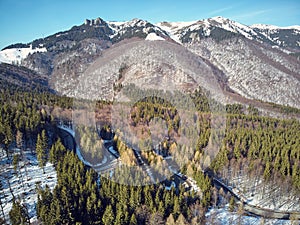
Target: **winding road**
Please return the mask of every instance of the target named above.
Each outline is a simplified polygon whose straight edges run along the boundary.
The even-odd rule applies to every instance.
[[[264,217],[264,218],[279,219],[285,219],[287,220],[292,218],[298,220],[300,220],[300,212],[290,212],[273,210],[259,207],[260,206],[251,205],[240,196],[234,192],[231,188],[226,185],[212,174],[204,171],[204,173],[208,175],[211,179],[216,187],[221,187],[226,191],[230,193],[240,204],[243,204],[243,208],[246,214]],[[96,172],[101,173],[109,171],[115,168],[120,164],[119,159],[114,159],[114,160],[97,167],[94,168]],[[63,127],[59,126],[57,127],[66,132],[73,138],[73,143],[75,147],[76,143],[74,139],[74,131],[73,133],[68,129],[64,129]],[[134,153],[138,155],[137,156],[138,161],[142,159],[141,158],[137,152]],[[145,165],[145,164],[142,160],[141,163]],[[70,142],[70,140],[67,141]],[[76,151],[78,154],[77,150]]]
[[[105,150],[104,159],[106,156],[106,160],[103,160],[103,163],[100,163],[96,165],[93,165],[86,161],[81,154],[81,152],[79,148],[76,143],[74,135],[75,135],[73,130],[67,126],[61,125],[57,125],[57,126],[62,134],[61,137],[64,138],[63,142],[71,149],[76,153],[80,160],[82,160],[85,165],[89,167],[91,167],[98,173],[106,173],[114,169],[120,165],[121,164],[121,160],[119,159],[115,153],[108,150],[109,146],[108,142],[104,145],[108,148],[104,148]]]
[[[291,219],[292,216],[294,220],[295,219],[300,220],[300,212],[289,212],[273,210],[259,207],[259,206],[252,205],[248,203],[248,202],[244,200],[237,194],[232,191],[233,190],[216,178],[209,175],[211,178],[215,186],[220,187],[229,192],[239,203],[243,204],[244,208],[243,206],[244,211],[250,215],[254,215],[259,216],[266,218],[279,219]]]

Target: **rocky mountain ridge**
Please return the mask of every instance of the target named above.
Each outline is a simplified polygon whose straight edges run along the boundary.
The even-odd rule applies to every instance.
[[[210,19],[188,22],[163,22],[155,24],[139,19],[135,19],[125,22],[107,22],[100,18],[93,20],[87,20],[81,25],[73,27],[69,30],[57,33],[44,38],[35,40],[27,44],[16,44],[8,46],[0,52],[0,61],[19,64],[35,71],[39,74],[47,76],[50,86],[59,93],[70,96],[75,96],[80,80],[89,78],[90,67],[94,68],[98,61],[105,62],[106,51],[115,56],[112,60],[116,60],[123,52],[118,52],[120,45],[125,52],[127,47],[142,40],[149,41],[158,41],[154,46],[162,52],[166,52],[166,45],[162,41],[169,42],[172,49],[183,48],[172,52],[182,61],[189,61],[178,54],[187,51],[196,56],[185,54],[184,57],[197,58],[198,63],[203,63],[212,71],[219,70],[214,75],[222,87],[236,93],[245,98],[254,99],[300,108],[299,96],[300,78],[300,72],[299,60],[289,53],[300,54],[300,26],[281,28],[273,26],[261,25],[247,26],[222,17],[215,17]],[[147,80],[155,83],[154,76],[161,76],[169,82],[173,82],[175,75],[177,84],[185,90],[190,85],[194,87],[201,84],[196,81],[186,85],[185,74],[178,75],[183,71],[187,71],[189,67],[183,68],[170,62],[166,63],[161,57],[148,57],[149,51],[139,54],[139,58],[128,56],[124,61],[129,58],[128,67],[124,74],[121,84],[116,75],[118,68],[107,72],[105,80],[109,80],[110,87],[103,83],[103,96],[109,96],[115,84],[121,85],[129,79],[137,84]],[[91,75],[91,80],[101,80],[102,74]],[[201,81],[206,74],[200,72],[197,75]],[[155,65],[155,70],[149,69],[148,65]],[[23,51],[29,54],[17,54]],[[140,81],[140,75],[146,78]],[[84,87],[92,91],[92,87]],[[161,53],[164,58],[167,54]],[[144,47],[150,45],[146,43]],[[148,61],[143,60],[145,57]],[[117,64],[121,66],[125,64]]]
[[[198,41],[206,37],[214,36],[217,39],[222,39],[222,35],[224,38],[228,38],[232,36],[242,36],[248,38],[246,39],[255,40],[261,43],[267,43],[273,47],[281,48],[286,50],[288,49],[292,52],[300,52],[300,43],[299,38],[300,30],[300,26],[280,27],[269,25],[265,25],[259,24],[250,26],[244,25],[235,21],[225,18],[219,16],[211,18],[197,21],[187,22],[161,22],[156,25],[166,30],[178,40],[183,43],[194,41]],[[217,35],[213,35],[218,31],[220,33]],[[222,31],[223,35],[221,33]]]

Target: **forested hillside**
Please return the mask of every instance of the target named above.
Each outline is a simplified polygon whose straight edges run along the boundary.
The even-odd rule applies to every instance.
[[[218,177],[230,183],[233,174],[237,174],[242,171],[250,176],[260,177],[261,181],[266,185],[271,182],[279,187],[283,185],[288,186],[290,191],[298,195],[300,190],[300,124],[298,120],[292,119],[277,119],[260,116],[258,110],[252,106],[247,108],[239,104],[227,105],[226,126],[224,138],[219,152],[215,158],[210,158],[205,149],[208,144],[211,133],[211,120],[212,114],[209,110],[207,97],[200,90],[191,95],[197,109],[197,122],[200,128],[197,139],[193,148],[193,156],[180,170],[184,178],[179,178],[174,175],[166,180],[151,185],[139,186],[131,186],[114,182],[109,175],[101,176],[92,169],[84,164],[73,151],[68,150],[58,136],[56,122],[71,119],[65,113],[73,107],[72,99],[58,96],[47,92],[29,92],[17,90],[2,89],[0,95],[0,139],[1,147],[5,150],[8,163],[15,164],[18,159],[13,149],[17,148],[22,149],[28,148],[35,152],[41,169],[48,160],[55,166],[57,177],[57,184],[53,190],[37,185],[38,198],[36,207],[37,219],[43,224],[204,224],[207,219],[205,215],[210,206],[215,206],[221,203],[220,199],[225,198],[229,203],[230,197],[217,190],[212,180],[212,176]],[[154,97],[144,99],[133,106],[131,113],[132,127],[138,130],[146,128],[150,121],[155,117],[166,120],[168,136],[175,137],[180,128],[180,118],[175,108],[167,101]],[[98,137],[92,135],[87,127],[80,127],[79,133],[83,138],[79,144],[86,151],[86,159],[103,159],[103,150],[105,146],[100,137],[106,139],[111,136],[111,124],[107,120]],[[178,145],[175,138],[166,138],[161,144],[161,148],[159,152],[154,149],[142,153],[141,157],[149,165],[163,165],[166,157],[173,155]],[[124,164],[120,167],[125,175],[123,179],[132,179],[132,172],[130,166],[139,164],[131,146],[126,145],[116,133],[111,145],[120,153],[120,157]],[[28,224],[29,218],[22,196],[16,196],[10,213],[10,224]],[[184,186],[179,179],[187,179],[190,183],[193,178],[200,190],[195,191]],[[97,102],[95,112],[111,107],[112,102]],[[90,139],[95,140],[94,145],[87,144]],[[168,188],[174,182],[179,185]],[[9,222],[2,217],[2,221]],[[143,138],[142,132],[138,132]],[[139,172],[135,172],[137,177]]]

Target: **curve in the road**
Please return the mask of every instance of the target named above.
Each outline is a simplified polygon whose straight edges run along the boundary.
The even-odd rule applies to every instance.
[[[265,218],[280,219],[287,219],[285,220],[291,219],[292,216],[294,218],[292,219],[300,220],[300,212],[292,212],[280,211],[263,208],[253,205],[250,204],[246,201],[242,199],[242,198],[232,191],[233,190],[224,184],[224,183],[213,177],[212,176],[213,183],[219,186],[220,186],[227,191],[236,199],[241,203],[243,204],[244,208],[245,211],[250,214],[260,216]]]
[[[238,195],[232,191],[232,189],[227,186],[216,178],[210,173],[204,172],[205,173],[210,177],[215,185],[220,186],[227,191],[236,199],[241,203],[243,204],[245,212],[251,215],[255,215],[260,216],[265,218],[280,219],[291,219],[292,216],[294,218],[292,219],[300,220],[300,212],[295,212],[279,211],[263,208],[253,205],[250,204]],[[72,134],[66,130],[59,127],[57,128],[59,128],[67,133],[71,136],[73,140],[73,144],[76,145],[75,139],[74,138]],[[116,164],[115,162],[113,168]],[[112,168],[107,168],[110,169]]]

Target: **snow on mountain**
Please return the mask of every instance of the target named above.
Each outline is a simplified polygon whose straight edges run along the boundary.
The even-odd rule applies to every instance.
[[[31,45],[29,48],[15,48],[5,49],[1,51],[0,52],[0,62],[8,63],[10,64],[15,63],[19,63],[24,59],[30,54],[32,54],[36,52],[46,52],[47,50],[45,47],[41,48],[35,48],[33,49]]]
[[[159,27],[162,29],[170,33],[173,33],[185,27],[191,26],[192,25],[196,23],[198,21],[191,21],[187,22],[160,22],[155,25]]]
[[[270,25],[259,24],[255,24],[251,26],[251,28],[262,35],[268,40],[270,41],[273,46],[273,47],[277,47],[284,51],[285,52],[299,52],[300,50],[300,26],[298,25],[293,26],[281,27]]]
[[[214,17],[208,19],[186,22],[162,22],[154,24],[142,19],[137,19],[121,22],[107,22],[99,18],[95,20],[87,20],[82,25],[73,27],[67,31],[60,32],[45,38],[36,40],[26,45],[11,45],[0,52],[0,62],[15,63],[20,63],[24,66],[35,71],[39,74],[44,74],[51,78],[51,84],[54,90],[62,94],[72,96],[78,80],[93,63],[112,46],[116,44],[120,45],[137,40],[146,40],[150,44],[148,40],[166,40],[155,44],[162,45],[177,42],[180,47],[186,48],[206,59],[210,63],[221,71],[228,80],[224,82],[234,91],[247,98],[264,100],[281,104],[298,105],[297,89],[299,73],[297,58],[293,56],[300,52],[300,26],[294,26],[282,28],[269,25],[256,25],[248,26],[223,17]],[[273,78],[278,78],[279,80],[276,84],[278,88],[272,88],[269,95],[265,97],[264,90]],[[143,72],[147,78],[155,70],[144,68],[142,64],[137,72]],[[184,84],[184,75],[176,76],[179,86]],[[110,96],[112,88],[103,83]],[[282,85],[283,77],[289,77],[288,82]],[[266,87],[262,88],[259,79],[263,80]],[[290,57],[285,53],[297,53]],[[169,62],[170,68],[174,65],[174,62]],[[224,45],[224,41],[229,41],[228,46]],[[163,67],[159,63],[156,68]],[[128,48],[128,45],[124,45],[124,49]],[[269,58],[268,62],[263,58]],[[34,52],[44,52],[34,54]],[[287,86],[287,90],[282,90]],[[278,76],[282,77],[281,81]]]
[[[256,42],[250,42],[246,39],[228,39],[221,42],[218,42],[211,39],[204,39],[200,42],[186,45],[190,51],[206,59],[218,67],[224,74],[228,78],[227,83],[232,90],[241,95],[249,99],[259,99],[263,101],[278,103],[276,104],[289,105],[295,107],[299,107],[299,89],[300,85],[299,76],[299,61],[296,59],[275,49],[269,48]]]
[[[218,27],[222,28],[228,31],[235,33],[239,33],[243,35],[245,37],[249,39],[253,39],[253,35],[256,36],[257,36],[257,34],[254,30],[247,26],[237,22],[218,16],[219,17],[214,17],[210,19],[206,19],[208,22],[213,24]],[[214,24],[215,21],[218,24]]]
[[[287,47],[294,49],[300,47],[299,37],[300,31],[300,26],[296,25],[295,26],[281,27],[271,25],[257,24],[250,26],[245,25],[229,19],[219,16],[215,17],[197,21],[185,22],[162,22],[155,24],[159,27],[167,32],[171,38],[179,43],[195,41],[199,41],[202,37],[208,37],[212,36],[212,33],[215,32],[216,28],[246,37],[247,39],[259,41],[261,43],[265,42],[271,44],[271,45],[280,47],[280,49]]]
[[[142,38],[146,38],[148,34],[153,33],[154,33],[158,36],[162,37],[163,36],[167,37],[168,36],[167,32],[160,28],[160,27],[156,26],[145,20],[137,19],[132,19],[132,20],[124,22],[108,22],[108,26],[113,30],[113,34],[109,37],[116,41],[119,41],[125,38],[128,38],[136,36]]]
[[[10,63],[19,63],[30,54],[37,52],[45,52],[51,48],[52,51],[56,49],[60,52],[65,48],[72,48],[76,42],[81,41],[81,39],[88,38],[104,39],[109,42],[115,43],[125,39],[136,37],[145,39],[150,33],[154,33],[158,36],[167,40],[171,39],[180,44],[193,41],[198,41],[205,37],[220,36],[224,35],[224,31],[229,32],[226,35],[234,34],[241,35],[249,39],[258,41],[262,43],[265,42],[281,49],[287,48],[291,52],[297,52],[300,47],[299,35],[300,33],[300,25],[285,27],[279,27],[271,25],[255,24],[250,27],[226,18],[218,16],[216,17],[195,21],[179,22],[161,22],[156,24],[152,24],[146,20],[138,19],[133,19],[129,21],[117,22],[107,22],[99,18],[95,20],[86,20],[84,24],[80,26],[75,26],[67,32],[60,32],[55,35],[50,36],[44,39],[39,39],[32,42],[30,47],[16,48],[7,48],[0,52],[0,62]],[[148,39],[155,36],[151,34]],[[46,46],[42,48],[38,46]]]
[[[178,43],[181,43],[180,39],[180,35],[178,34],[180,30],[186,27],[188,27],[196,23],[198,21],[193,21],[189,22],[160,22],[155,25],[160,28],[166,31],[171,38]]]
[[[236,34],[240,34],[249,39],[254,39],[254,37],[259,35],[251,28],[247,26],[231,20],[219,16],[211,18],[197,21],[185,22],[162,22],[157,24],[160,28],[166,30],[171,38],[180,43],[185,42],[186,37],[192,32],[193,34],[187,39],[195,40],[199,40],[200,37],[196,38],[197,34],[203,37],[209,37],[212,31],[216,28],[220,28],[226,31],[228,31]]]
[[[176,34],[177,38],[179,36],[183,37],[185,33],[191,32],[195,32],[199,31],[203,36],[207,37],[211,35],[211,31],[217,27],[233,33],[239,34],[249,39],[254,39],[254,37],[259,35],[252,29],[252,28],[237,22],[228,19],[223,17],[217,16],[219,17],[215,17],[207,19],[197,21],[181,23],[167,23],[172,27],[168,29],[172,34]],[[164,24],[158,24],[163,28],[169,28]]]
[[[148,34],[145,40],[153,41],[157,40],[161,40],[164,41],[165,39],[159,36],[155,33],[152,33]]]
[[[254,24],[250,26],[251,28],[264,29],[274,30],[275,29],[280,29],[284,30],[291,29],[300,30],[300,26],[298,25],[291,26],[281,27],[272,25],[260,24]]]

